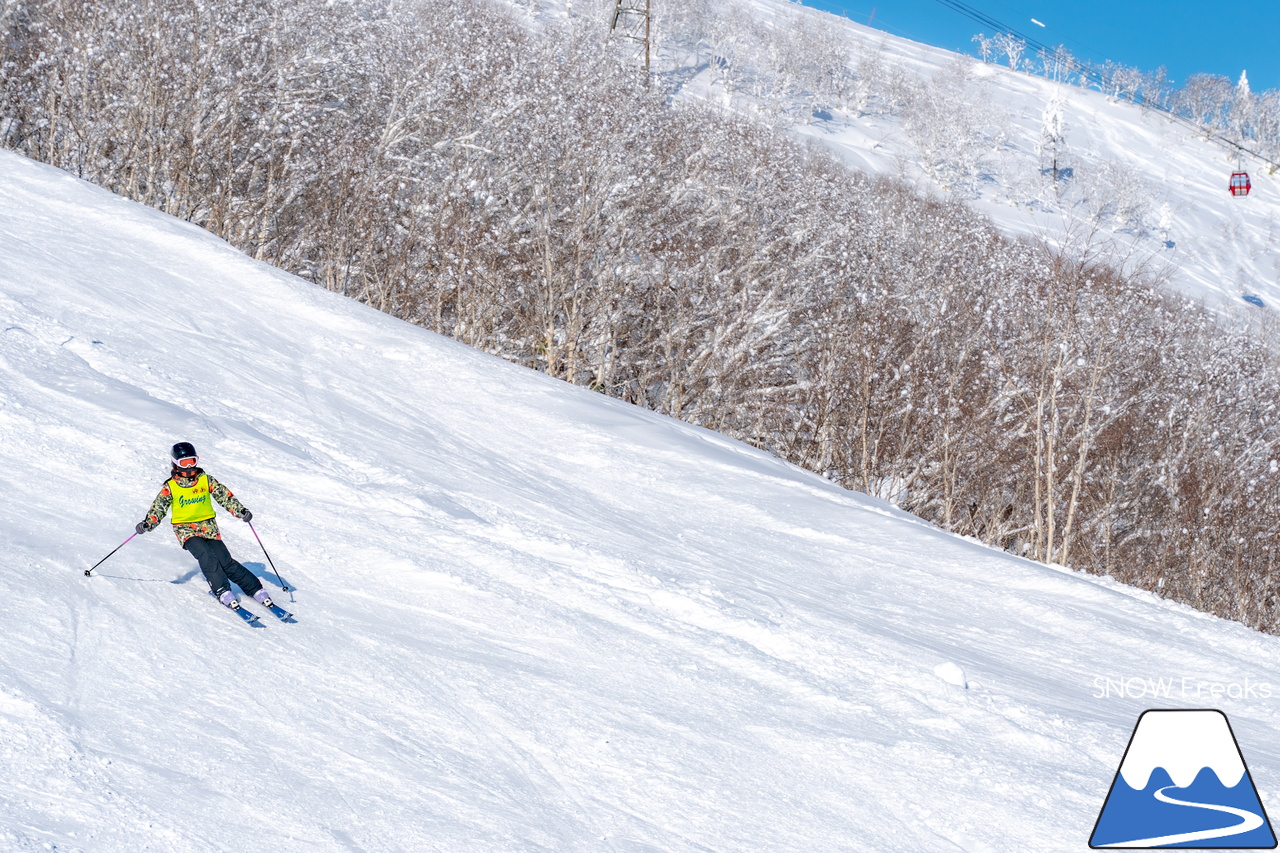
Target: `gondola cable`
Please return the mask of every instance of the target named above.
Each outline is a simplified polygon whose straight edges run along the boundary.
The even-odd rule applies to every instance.
[[[1018,38],[1028,47],[1042,55],[1049,55],[1054,49],[1040,41],[1002,22],[961,0],[936,0],[942,5],[998,33],[1004,33]],[[1181,115],[1157,103],[1144,101],[1139,105],[1159,112],[1172,120],[1198,133],[1204,133],[1208,140],[1217,142],[1237,154],[1240,159],[1246,154],[1279,170],[1279,163],[1215,131]],[[1233,196],[1242,197],[1248,194],[1248,176],[1241,161],[1232,176],[1230,187]],[[1102,91],[1109,82],[1099,73],[1086,65],[1073,61],[1069,64],[1076,73],[1096,84]],[[1237,192],[1237,181],[1243,192]],[[1239,180],[1237,175],[1242,175],[1243,179]],[[1139,103],[1130,98],[1130,102]]]

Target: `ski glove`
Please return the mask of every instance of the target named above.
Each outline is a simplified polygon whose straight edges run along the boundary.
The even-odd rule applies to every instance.
[[[136,534],[143,534],[147,532],[146,521],[136,523],[138,524],[135,527]]]
[[[251,511],[246,508],[243,512],[240,518],[247,523],[251,521],[252,517]]]

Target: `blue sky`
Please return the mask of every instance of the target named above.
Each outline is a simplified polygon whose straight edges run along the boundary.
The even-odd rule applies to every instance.
[[[1163,64],[1179,86],[1190,74],[1198,72],[1221,74],[1235,82],[1246,69],[1253,91],[1280,87],[1280,0],[1240,0],[1224,3],[1194,3],[1183,0],[1124,2],[1101,0],[963,0],[968,6],[1048,45],[1064,44],[1076,56],[1098,62],[1108,59],[1150,71]],[[805,5],[843,14],[854,20],[928,44],[973,53],[972,35],[989,29],[941,4],[938,0],[803,0]]]

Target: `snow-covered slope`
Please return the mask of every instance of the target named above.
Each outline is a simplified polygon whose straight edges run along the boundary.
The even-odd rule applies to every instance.
[[[1261,304],[1270,310],[1280,306],[1280,185],[1267,164],[1245,157],[1253,188],[1247,200],[1232,199],[1226,187],[1237,162],[1232,153],[1161,114],[1106,95],[920,44],[817,10],[801,10],[786,0],[749,0],[742,8],[775,27],[793,26],[794,16],[805,14],[840,35],[853,69],[872,90],[864,109],[820,110],[792,127],[796,133],[821,139],[853,166],[919,187],[925,192],[964,199],[989,216],[1009,235],[1037,237],[1094,255],[1103,254],[1122,265],[1167,275],[1172,288],[1221,311],[1235,309],[1248,316]],[[753,101],[750,91],[726,94],[717,76],[705,69],[681,88],[679,98],[706,98],[751,113]],[[1058,148],[1063,177],[1056,185],[1046,174],[1051,160],[1040,148],[1047,108],[1058,97],[1066,139]],[[891,109],[886,103],[895,97],[903,102]]]
[[[1264,802],[1280,802],[1280,723],[1272,690],[1280,691],[1280,641],[1100,580],[1032,564],[957,538],[746,447],[476,353],[251,261],[198,229],[107,194],[56,171],[0,151],[0,850],[119,851],[934,851],[1083,850],[1138,713],[1148,706],[1222,707],[1230,716]],[[88,579],[82,570],[126,538],[162,482],[168,445],[192,440],[204,464],[255,511],[255,525],[295,595],[283,594],[244,524],[222,516],[229,547],[297,612],[299,623],[251,630],[213,602],[191,559],[164,529],[132,541]],[[1104,696],[1105,678],[1177,679],[1169,699]]]

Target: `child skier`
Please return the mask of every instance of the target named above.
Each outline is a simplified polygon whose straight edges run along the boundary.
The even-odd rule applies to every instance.
[[[272,607],[272,601],[258,578],[232,558],[219,533],[213,505],[214,499],[234,516],[248,523],[253,516],[229,490],[199,467],[196,450],[188,441],[173,445],[171,472],[151,506],[146,518],[135,526],[139,534],[155,529],[172,507],[172,527],[181,546],[195,557],[214,594],[221,603],[234,610],[240,609],[240,601],[230,587],[232,581],[263,606]]]

